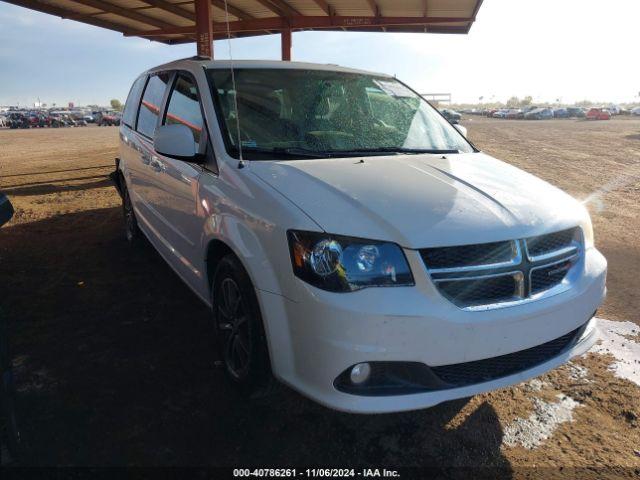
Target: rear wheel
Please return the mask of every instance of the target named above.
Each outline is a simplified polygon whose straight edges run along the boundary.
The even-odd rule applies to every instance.
[[[244,394],[251,394],[268,385],[271,380],[270,364],[262,320],[254,288],[245,270],[234,255],[227,255],[219,263],[216,269],[212,289],[213,316],[217,332],[219,354],[222,359],[227,376]]]

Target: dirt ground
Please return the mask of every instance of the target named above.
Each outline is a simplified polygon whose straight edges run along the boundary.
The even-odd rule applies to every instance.
[[[117,151],[117,128],[89,128],[0,131],[0,187],[16,206],[16,218],[0,230],[0,302],[11,327],[23,433],[29,450],[24,462],[30,465],[120,465],[333,466],[436,465],[442,467],[500,467],[501,477],[531,477],[539,474],[579,472],[581,477],[602,478],[640,474],[640,386],[611,372],[612,356],[592,354],[525,384],[416,412],[371,416],[351,415],[328,410],[283,387],[268,397],[246,400],[237,396],[227,383],[212,353],[214,338],[207,310],[152,250],[130,250],[124,242],[119,198],[107,178]],[[609,260],[608,297],[598,316],[611,320],[640,323],[640,292],[636,281],[640,265],[640,119],[617,119],[606,122],[563,120],[528,122],[471,117],[463,122],[478,148],[542,177],[586,202],[593,216],[597,245]],[[538,424],[555,425],[532,445],[514,439],[512,432]],[[637,330],[627,338],[637,342]]]

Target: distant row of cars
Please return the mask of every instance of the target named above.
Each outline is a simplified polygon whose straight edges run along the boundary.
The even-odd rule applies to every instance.
[[[587,108],[583,107],[568,107],[556,108],[532,106],[520,109],[513,108],[487,109],[472,109],[462,110],[460,113],[450,109],[444,109],[440,112],[452,123],[458,123],[461,119],[461,113],[466,114],[486,116],[490,118],[513,119],[540,120],[559,118],[584,118],[588,120],[608,120],[614,115],[633,115],[640,116],[640,107],[636,107],[630,110],[626,110],[614,106],[606,108],[598,107]]]
[[[54,128],[86,126],[90,123],[95,123],[99,126],[118,126],[120,123],[120,113],[113,111],[99,111],[93,112],[89,115],[76,114],[63,111],[55,111],[19,110],[17,111],[10,111],[0,115],[0,127],[7,127],[13,129],[41,128],[48,127]]]

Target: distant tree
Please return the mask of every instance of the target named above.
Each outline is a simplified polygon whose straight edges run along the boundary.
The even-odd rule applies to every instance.
[[[520,102],[520,99],[516,96],[512,96],[514,97],[509,98],[507,102],[507,106],[510,107],[515,107],[519,106]]]
[[[123,107],[121,103],[118,99],[111,99],[110,102],[111,108],[117,111],[122,111]]]
[[[525,98],[521,100],[520,105],[521,106],[523,107],[530,106],[532,102],[532,96],[523,97]]]

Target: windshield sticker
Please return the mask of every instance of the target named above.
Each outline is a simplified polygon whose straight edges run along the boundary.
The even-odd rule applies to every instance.
[[[399,82],[394,81],[374,80],[375,84],[386,93],[391,96],[396,97],[412,98],[416,96],[412,91]]]
[[[245,147],[257,147],[257,142],[254,140],[243,140],[242,142],[242,146]]]

